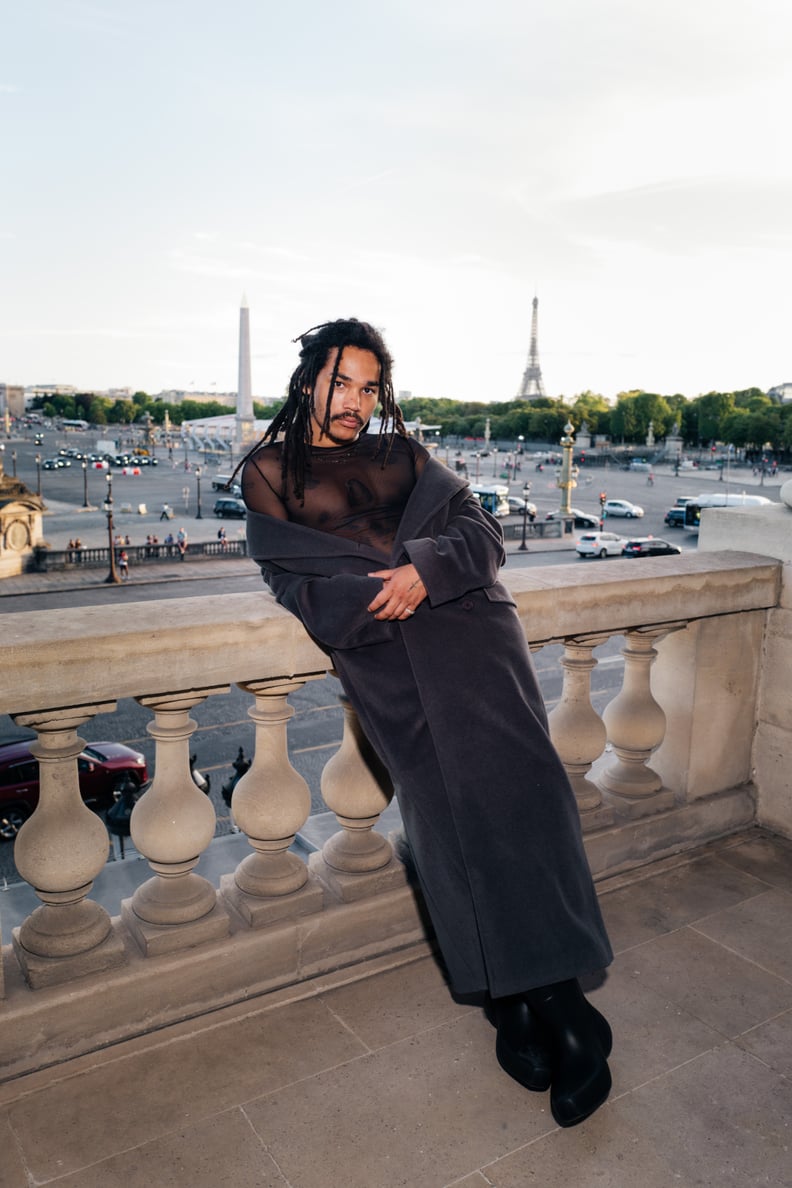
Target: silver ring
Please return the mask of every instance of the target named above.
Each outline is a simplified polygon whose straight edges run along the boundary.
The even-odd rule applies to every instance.
[[[414,610],[410,608],[406,608],[405,613],[409,615],[413,615],[415,612]]]

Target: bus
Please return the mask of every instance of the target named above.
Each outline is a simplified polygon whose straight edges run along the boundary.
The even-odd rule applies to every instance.
[[[471,492],[477,497],[482,507],[496,517],[504,517],[510,514],[508,499],[509,490],[508,486],[499,484],[483,484],[475,483],[470,485]]]
[[[86,431],[89,427],[88,422],[82,419],[65,419],[61,421],[61,426],[64,431]]]
[[[712,507],[730,507],[753,506],[768,504],[772,502],[769,498],[757,495],[749,495],[744,492],[738,493],[724,493],[704,494],[689,500],[684,506],[684,529],[698,534],[702,510]]]

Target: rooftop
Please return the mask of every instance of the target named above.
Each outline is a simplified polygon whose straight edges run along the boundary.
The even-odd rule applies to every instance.
[[[352,971],[340,971],[32,1073],[0,1087],[0,1124],[3,1134],[2,1188],[49,1184],[83,1188],[115,1187],[236,1188],[522,1188],[526,1185],[666,1188],[670,1185],[791,1185],[792,1177],[792,844],[756,828],[604,882],[599,891],[617,957],[605,980],[590,996],[614,1024],[613,1093],[608,1103],[581,1127],[561,1132],[551,1119],[547,1094],[528,1094],[501,1071],[494,1058],[494,1034],[480,1009],[454,1003],[425,944],[378,958]]]

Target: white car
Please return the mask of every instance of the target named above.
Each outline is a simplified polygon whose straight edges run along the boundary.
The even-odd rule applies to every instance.
[[[508,498],[509,509],[511,514],[517,514],[521,515],[527,510],[528,516],[535,518],[537,513],[536,505],[518,496],[510,496]]]
[[[638,518],[644,516],[644,509],[641,507],[628,501],[619,499],[607,499],[602,510],[606,516],[618,516],[630,518]]]
[[[627,543],[626,539],[614,533],[606,531],[594,531],[583,533],[577,542],[575,547],[578,554],[582,557],[597,557],[604,558],[609,555],[621,555],[623,549]]]

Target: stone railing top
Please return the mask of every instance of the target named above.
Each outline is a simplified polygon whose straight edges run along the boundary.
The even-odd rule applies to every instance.
[[[129,697],[214,687],[247,680],[275,680],[325,671],[331,663],[291,614],[276,605],[272,596],[265,592],[21,613],[5,616],[0,633],[0,713],[15,713],[92,704]],[[513,593],[530,642],[538,643],[770,607],[778,604],[781,564],[761,555],[723,551],[654,559],[623,559],[508,571],[503,578]]]
[[[618,632],[629,629],[772,607],[778,605],[781,586],[781,565],[776,559],[758,554],[725,550],[717,552],[688,552],[678,556],[640,559],[621,558],[603,561],[581,561],[579,566],[555,566],[508,572],[507,583],[514,596],[530,643],[547,643],[577,636]]]

